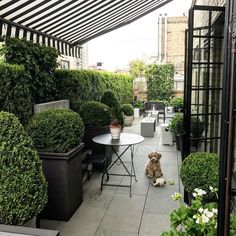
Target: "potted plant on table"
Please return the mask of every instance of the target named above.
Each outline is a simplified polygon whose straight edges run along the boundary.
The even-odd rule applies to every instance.
[[[101,102],[105,104],[109,107],[111,113],[112,119],[112,121],[110,125],[110,130],[112,137],[112,139],[119,139],[121,131],[122,131],[124,124],[124,118],[123,111],[119,102],[115,96],[112,91],[106,91],[103,95],[101,99]]]
[[[32,118],[28,125],[27,129],[29,134],[33,140],[42,161],[48,185],[49,200],[47,205],[41,216],[44,218],[56,220],[68,220],[73,214],[82,202],[83,197],[82,192],[82,179],[81,160],[84,144],[81,143],[84,132],[84,124],[78,113],[65,109],[49,109],[49,110],[38,113]]]
[[[47,183],[43,172],[42,165],[37,152],[32,141],[17,118],[13,114],[5,112],[0,112],[0,164],[0,224],[15,225],[22,225],[35,216],[37,216],[43,209],[47,202]]]
[[[125,126],[131,126],[133,122],[134,116],[134,110],[131,104],[123,104],[122,106],[122,110],[124,114],[125,118],[124,116],[124,122]]]

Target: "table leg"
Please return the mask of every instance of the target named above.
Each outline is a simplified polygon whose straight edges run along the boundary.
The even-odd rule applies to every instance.
[[[131,149],[131,170],[133,168],[135,180],[137,183],[136,172],[135,171],[133,159],[134,159],[134,147],[132,144]]]

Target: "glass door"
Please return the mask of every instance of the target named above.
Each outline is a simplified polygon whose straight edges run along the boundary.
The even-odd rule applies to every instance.
[[[223,62],[223,58],[222,54],[224,34],[224,7],[195,6],[190,10],[189,17],[189,25],[186,40],[186,59],[185,92],[184,101],[185,105],[184,116],[184,124],[185,130],[183,151],[183,158],[192,152],[203,151],[219,153],[220,147],[220,138],[221,110],[222,88]]]

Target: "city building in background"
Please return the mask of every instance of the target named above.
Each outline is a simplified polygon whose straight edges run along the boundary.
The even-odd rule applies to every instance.
[[[160,14],[158,17],[157,28],[158,32],[157,45],[157,63],[170,63],[174,64],[175,68],[174,85],[176,96],[182,96],[184,88],[184,66],[185,44],[185,31],[187,28],[187,16],[168,17],[167,14]]]

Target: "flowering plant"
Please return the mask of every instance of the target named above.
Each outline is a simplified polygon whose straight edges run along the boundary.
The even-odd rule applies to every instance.
[[[207,194],[204,190],[196,188],[194,189],[193,198],[190,206],[184,204],[182,200],[182,196],[179,192],[172,195],[172,199],[180,202],[180,207],[171,213],[171,228],[170,232],[163,232],[160,236],[183,236],[187,235],[196,236],[215,236],[217,233],[217,203],[215,202],[210,203],[206,204],[203,204],[203,196]],[[217,194],[217,189],[210,186],[210,192]]]

